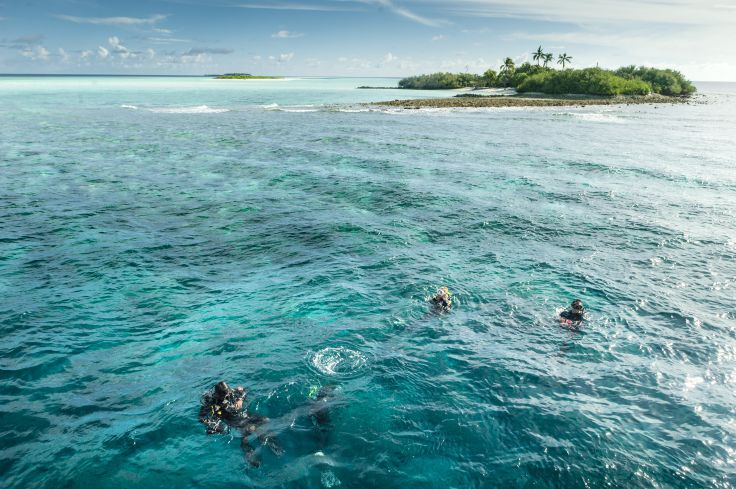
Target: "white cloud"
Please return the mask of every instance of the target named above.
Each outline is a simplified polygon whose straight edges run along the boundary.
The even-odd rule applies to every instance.
[[[166,15],[157,14],[146,18],[126,17],[81,17],[65,15],[56,15],[57,18],[68,21],[81,24],[108,25],[137,25],[154,24],[166,19]]]
[[[536,0],[456,0],[452,2],[445,2],[437,0],[422,0],[418,2],[456,16],[515,18],[527,18],[568,23],[584,23],[593,22],[608,24],[621,22],[668,23],[691,24],[712,22],[721,24],[734,22],[733,10],[721,0],[601,0],[586,2],[575,0],[558,0],[547,2]]]
[[[440,41],[445,39],[447,38],[443,35],[436,35],[432,37],[432,41],[437,42],[435,41]]]
[[[474,73],[480,73],[486,70],[490,67],[495,67],[483,58],[479,57],[480,58],[470,59],[456,58],[444,60],[439,62],[438,66],[441,71],[464,71]]]
[[[112,36],[108,38],[108,42],[113,49],[113,50],[118,51],[128,51],[126,50],[128,49],[121,45],[119,38],[116,36]]]
[[[260,3],[258,4],[252,3],[242,4],[236,6],[238,7],[248,9],[288,10],[305,11],[361,11],[361,9],[350,7],[334,5],[303,4],[297,3]]]
[[[99,46],[97,51],[99,56],[104,59],[108,57],[110,53],[109,50],[102,46]]]
[[[82,59],[86,59],[92,56],[95,53],[91,50],[85,50],[80,53],[80,58]]]
[[[345,57],[341,57],[337,60],[344,65],[343,66],[342,69],[350,72],[366,72],[373,69],[376,66],[371,61],[365,58],[360,58],[356,57],[350,58]]]
[[[294,53],[293,52],[289,53],[279,54],[278,61],[279,63],[283,63],[291,61],[294,57]]]
[[[120,58],[125,59],[131,58],[136,56],[136,53],[131,52],[128,48],[123,45],[120,40],[117,36],[112,36],[108,38],[108,42],[111,47],[111,52],[117,54]]]
[[[182,55],[187,56],[195,56],[205,54],[230,54],[234,52],[232,49],[224,48],[203,48],[192,48]]]
[[[281,30],[271,35],[273,36],[270,37],[275,38],[285,39],[292,38],[297,38],[302,37],[305,35],[301,33],[299,33],[291,32],[287,30]]]
[[[149,37],[145,40],[156,43],[160,44],[183,43],[190,43],[193,41],[189,39],[172,38],[166,37],[163,38],[159,37]]]
[[[58,53],[62,62],[67,62],[69,59],[69,54],[62,48],[58,48]]]
[[[384,56],[383,60],[385,64],[391,63],[399,59],[398,57],[389,52]]]
[[[155,57],[156,53],[154,49],[150,48],[148,48],[145,52],[145,53],[148,58],[148,59],[152,59]]]
[[[192,55],[184,53],[178,58],[178,62],[185,63],[193,63],[200,64],[208,62],[212,59],[207,53],[201,53]]]
[[[48,61],[50,53],[45,47],[39,45],[37,46],[30,46],[23,49],[20,54],[24,57],[28,58],[34,61]]]
[[[406,8],[397,5],[391,0],[358,0],[367,3],[376,4],[389,10],[394,13],[417,23],[428,26],[435,27],[448,24],[447,20],[432,19],[418,14]]]

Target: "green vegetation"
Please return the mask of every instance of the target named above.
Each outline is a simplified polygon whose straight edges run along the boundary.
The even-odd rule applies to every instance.
[[[597,68],[588,68],[579,70],[551,70],[525,77],[516,87],[518,92],[539,92],[549,94],[579,94],[605,96],[620,95],[647,95],[653,91],[651,85],[640,79],[626,79],[616,75],[610,71]]]
[[[599,68],[572,69],[567,66],[572,63],[573,58],[566,53],[558,54],[557,63],[563,67],[560,71],[547,66],[554,60],[552,53],[545,53],[541,45],[531,55],[536,64],[526,62],[517,66],[512,58],[506,57],[498,72],[489,69],[481,75],[466,73],[437,73],[404,78],[399,83],[399,88],[412,89],[427,89],[492,88],[509,87],[521,92],[535,92],[558,95],[566,94],[594,95],[599,96],[659,94],[669,96],[687,96],[695,92],[695,86],[675,70],[630,66],[613,71]]]
[[[453,89],[480,86],[482,77],[477,75],[466,73],[462,73],[456,74],[443,72],[433,74],[416,76],[403,79],[399,81],[399,88],[424,89],[430,90],[433,89]]]
[[[270,76],[261,76],[253,75],[246,73],[228,73],[224,74],[215,76],[215,79],[239,79],[243,80],[256,79],[280,79],[284,77]]]
[[[693,84],[677,71],[666,69],[659,69],[643,67],[637,67],[633,66],[623,67],[615,71],[615,74],[628,80],[634,80],[639,79],[649,83],[654,93],[673,96],[690,95],[696,91],[696,89]]]

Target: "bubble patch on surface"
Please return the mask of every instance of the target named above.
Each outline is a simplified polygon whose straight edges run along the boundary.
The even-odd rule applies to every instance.
[[[322,349],[311,355],[310,362],[311,366],[324,375],[340,377],[347,377],[358,374],[364,368],[367,363],[366,356],[355,350],[342,346],[337,347],[327,347]]]

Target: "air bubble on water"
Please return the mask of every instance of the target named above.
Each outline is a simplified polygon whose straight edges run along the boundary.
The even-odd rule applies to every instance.
[[[314,353],[310,361],[313,367],[323,374],[333,376],[344,376],[353,374],[360,371],[366,365],[366,358],[362,353],[345,347],[326,347]]]
[[[324,471],[321,476],[321,482],[324,488],[330,488],[335,487],[341,485],[341,482],[335,475],[332,471]]]
[[[700,384],[704,382],[704,381],[703,377],[699,376],[691,377],[692,376],[687,376],[685,380],[684,387],[684,392],[688,392],[688,391],[692,390]]]

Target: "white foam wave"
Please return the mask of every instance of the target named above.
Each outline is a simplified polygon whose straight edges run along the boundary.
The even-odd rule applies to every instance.
[[[134,105],[123,104],[119,107],[128,109],[137,110],[138,108],[138,107]]]
[[[696,388],[700,384],[704,383],[704,377],[698,376],[692,377],[688,375],[685,380],[683,390],[686,392],[690,391]]]
[[[209,114],[229,112],[230,109],[222,108],[213,108],[206,105],[202,105],[198,106],[167,107],[148,108],[147,110],[155,113],[178,114]]]
[[[281,106],[276,103],[265,105],[262,108],[269,111],[275,111],[291,113],[304,113],[317,112],[323,109],[322,108],[311,104],[288,106]]]
[[[732,238],[734,239],[730,239],[726,244],[726,247],[731,251],[732,251],[736,252],[736,238]]]
[[[344,376],[353,374],[361,370],[366,365],[366,358],[361,352],[342,347],[327,347],[313,354],[311,361],[312,366],[325,375],[336,376]]]
[[[610,123],[625,124],[627,120],[612,114],[606,113],[607,111],[602,112],[565,112],[554,114],[557,115],[566,116],[589,122]]]
[[[310,113],[317,112],[320,110],[316,109],[310,109],[290,108],[285,108],[281,109],[282,112],[293,113]]]

